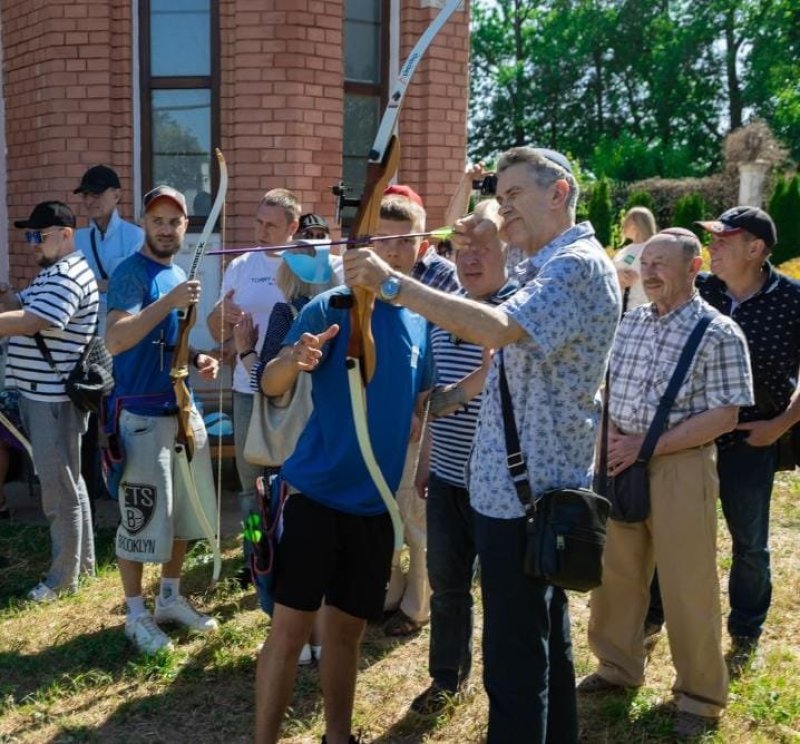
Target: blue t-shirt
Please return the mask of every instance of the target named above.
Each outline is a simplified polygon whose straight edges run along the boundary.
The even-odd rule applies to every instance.
[[[282,475],[285,480],[308,497],[325,505],[346,513],[370,516],[386,512],[385,506],[363,461],[354,426],[345,364],[350,326],[350,311],[330,307],[331,297],[350,293],[348,288],[338,287],[315,297],[305,307],[285,339],[285,345],[294,344],[304,332],[319,334],[335,322],[341,330],[324,348],[322,362],[312,374],[313,411],[292,456],[283,464]],[[376,459],[390,488],[396,492],[401,479],[409,440],[411,419],[418,394],[433,385],[433,366],[425,319],[409,310],[377,300],[372,317],[372,326],[377,358],[375,374],[365,390],[369,433]]]
[[[109,400],[109,411],[113,411],[119,399],[122,407],[138,415],[163,415],[177,412],[170,373],[174,347],[177,341],[179,324],[177,311],[173,310],[140,341],[132,347],[114,357],[115,388]],[[120,311],[135,315],[186,280],[185,271],[174,264],[167,265],[154,261],[139,252],[124,260],[111,277],[108,290],[108,311]],[[131,400],[126,402],[125,398],[130,396],[151,396],[153,401]]]

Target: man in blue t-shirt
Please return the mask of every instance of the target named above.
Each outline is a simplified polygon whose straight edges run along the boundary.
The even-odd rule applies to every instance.
[[[312,400],[315,407],[294,452],[280,471],[289,493],[283,512],[282,534],[277,549],[275,604],[270,633],[259,658],[257,677],[256,741],[278,742],[280,724],[292,692],[298,656],[323,600],[324,649],[321,660],[321,681],[326,711],[326,741],[352,741],[350,730],[360,641],[368,618],[380,616],[393,553],[393,528],[389,514],[359,447],[349,394],[346,362],[351,311],[335,307],[348,290],[338,287],[309,301],[287,337],[282,351],[265,369],[261,388],[275,396],[289,389],[301,372],[313,373]],[[376,461],[392,494],[399,486],[409,439],[419,435],[420,412],[434,377],[425,319],[389,303],[396,288],[390,281],[376,301],[371,323],[377,361],[374,375],[366,388],[367,426]],[[422,207],[404,198],[390,195],[382,200],[380,233],[390,235],[419,232],[425,216]],[[374,250],[398,272],[409,274],[419,254],[420,238],[402,238],[378,243]]]
[[[177,623],[199,633],[217,630],[217,621],[196,611],[180,593],[180,578],[188,540],[209,536],[216,511],[212,469],[202,418],[192,406],[190,418],[195,444],[191,463],[182,468],[185,457],[175,443],[178,432],[178,409],[170,373],[179,332],[177,310],[198,303],[201,283],[187,280],[183,270],[173,264],[189,223],[184,195],[169,187],[159,186],[143,197],[146,242],[141,251],[127,258],[112,275],[109,287],[106,343],[114,358],[115,388],[107,407],[125,452],[125,467],[118,491],[121,519],[116,538],[116,551],[127,607],[125,634],[140,652],[150,653],[173,648],[170,639],[156,623]],[[162,563],[162,581],[153,616],[145,607],[142,591],[143,563]],[[217,360],[205,354],[191,352],[191,360],[205,378],[214,379],[218,369]]]

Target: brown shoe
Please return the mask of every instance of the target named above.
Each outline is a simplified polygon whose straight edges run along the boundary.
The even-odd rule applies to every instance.
[[[426,623],[418,622],[409,617],[401,610],[397,610],[397,612],[384,624],[383,631],[386,636],[395,637],[400,637],[413,635],[419,632]]]
[[[680,739],[688,739],[698,737],[718,726],[719,722],[718,718],[707,717],[685,711],[679,711],[676,716],[673,725],[673,732],[676,737]]]
[[[621,692],[627,689],[623,686],[610,682],[598,673],[592,673],[583,678],[577,685],[576,690],[579,694],[601,694],[617,692]]]

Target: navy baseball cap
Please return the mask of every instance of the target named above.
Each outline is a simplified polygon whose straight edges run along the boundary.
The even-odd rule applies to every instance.
[[[726,235],[734,234],[743,231],[747,231],[755,237],[762,239],[769,248],[773,247],[777,241],[777,230],[771,217],[762,209],[750,206],[737,206],[726,211],[715,221],[699,221],[695,223],[713,234]]]
[[[108,166],[104,165],[98,165],[90,168],[85,172],[78,187],[74,190],[73,194],[81,194],[88,193],[97,194],[105,192],[108,188],[121,188],[120,180],[116,172]]]

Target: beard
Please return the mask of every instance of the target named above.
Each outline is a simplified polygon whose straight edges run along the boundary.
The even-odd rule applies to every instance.
[[[177,254],[180,250],[181,246],[181,242],[176,239],[172,245],[167,247],[162,244],[155,238],[148,234],[147,233],[146,238],[148,248],[155,257],[163,259],[170,258]]]
[[[54,257],[52,258],[42,255],[36,262],[40,268],[47,268],[55,264],[59,259]]]

